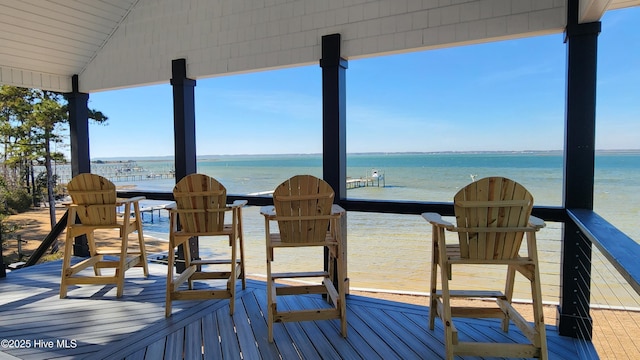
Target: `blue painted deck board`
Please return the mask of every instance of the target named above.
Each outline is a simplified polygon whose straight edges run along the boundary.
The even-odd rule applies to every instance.
[[[55,348],[0,349],[0,358],[9,355],[22,359],[82,359],[159,359],[174,359],[186,353],[190,357],[209,359],[219,358],[270,359],[314,358],[375,359],[404,358],[433,359],[441,358],[444,350],[442,327],[438,320],[434,331],[428,330],[428,307],[353,295],[348,296],[348,338],[342,338],[338,320],[279,324],[274,325],[275,343],[267,342],[265,283],[260,281],[247,280],[247,290],[238,290],[235,315],[229,316],[229,300],[189,301],[175,301],[173,317],[164,318],[164,294],[166,266],[150,263],[150,278],[144,279],[138,269],[128,270],[123,298],[117,299],[113,286],[83,285],[70,289],[68,299],[58,298],[60,262],[50,262],[12,272],[0,281],[0,332],[2,338],[41,340],[76,340],[76,348]],[[499,321],[461,319],[456,322],[462,338],[507,339],[517,342],[524,338],[515,327],[507,335],[499,331]],[[547,326],[550,358],[569,359],[584,358],[584,344],[576,340],[559,336],[554,326]],[[296,308],[325,301],[315,295],[307,295],[301,299],[284,301],[282,305]],[[598,357],[591,344],[587,344],[590,357]]]

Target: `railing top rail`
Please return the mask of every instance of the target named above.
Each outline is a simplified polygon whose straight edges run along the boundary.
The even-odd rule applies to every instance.
[[[591,210],[585,209],[567,209],[568,216],[578,227],[591,242],[596,245],[601,252],[638,294],[640,294],[640,262],[638,262],[638,255],[640,255],[640,245],[635,241],[596,213]]]
[[[453,202],[437,202],[397,200],[345,199],[336,199],[336,203],[349,211],[373,212],[384,213],[409,214],[419,215],[424,212],[437,212],[443,215],[453,215]],[[534,206],[532,214],[546,221],[564,222],[568,220],[565,209],[558,206]],[[173,194],[169,192],[124,191],[118,191],[116,196],[125,198],[136,196],[143,196],[147,199],[152,200],[157,200],[174,201]],[[255,206],[260,206],[273,205],[273,198],[269,195],[249,195],[227,194],[228,201],[243,200],[248,200],[248,205]]]

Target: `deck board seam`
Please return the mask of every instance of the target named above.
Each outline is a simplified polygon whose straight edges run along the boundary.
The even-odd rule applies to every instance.
[[[200,321],[207,313],[216,311],[225,306],[224,302],[212,300],[207,300],[195,305],[192,307],[173,314],[170,320],[164,319],[160,319],[149,325],[143,332],[139,332],[132,336],[130,336],[115,344],[111,344],[102,351],[93,355],[103,359],[120,359],[141,347],[146,347],[163,337],[165,338],[175,331],[186,328],[192,321]],[[166,323],[170,322],[168,326],[157,327],[158,324]],[[134,348],[130,344],[135,344]]]

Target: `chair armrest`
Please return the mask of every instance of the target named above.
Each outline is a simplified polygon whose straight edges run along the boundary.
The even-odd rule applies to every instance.
[[[227,204],[227,207],[234,208],[242,207],[248,204],[248,201],[246,200],[236,200],[231,204]]]
[[[433,225],[443,227],[449,230],[451,230],[455,228],[454,224],[450,222],[444,220],[440,214],[436,213],[426,212],[428,213],[423,213],[421,214],[423,218]]]
[[[145,197],[143,196],[135,196],[137,197],[125,198],[118,198],[117,197],[116,202],[118,205],[122,205],[127,203],[131,203],[138,202],[145,199]]]
[[[165,206],[164,208],[169,211],[170,211],[177,208],[177,204],[174,202],[171,203],[166,205]]]
[[[346,213],[346,210],[339,205],[335,204],[332,205],[331,215],[342,215]]]
[[[268,218],[274,217],[276,216],[275,207],[272,205],[268,205],[270,206],[265,206],[261,207],[260,212],[263,215]]]
[[[537,230],[545,227],[546,225],[546,223],[541,219],[534,216],[530,216],[529,221],[529,225],[534,227]]]

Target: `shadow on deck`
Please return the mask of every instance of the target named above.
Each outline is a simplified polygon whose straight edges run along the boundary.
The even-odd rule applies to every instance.
[[[275,342],[271,345],[267,340],[265,283],[247,280],[247,289],[239,292],[234,316],[229,316],[228,300],[192,301],[175,301],[173,317],[166,319],[164,313],[166,266],[150,263],[150,278],[142,278],[142,269],[128,270],[123,298],[117,299],[113,286],[85,285],[70,289],[68,299],[58,299],[61,262],[55,261],[12,272],[0,282],[0,338],[11,340],[0,347],[0,359],[86,358],[91,359],[313,359],[441,359],[444,346],[442,325],[437,321],[435,331],[428,330],[428,307],[352,295],[348,297],[348,338],[341,338],[338,320],[279,324],[274,327]],[[467,339],[523,342],[525,338],[513,325],[507,334],[502,332],[498,321],[462,319],[457,323],[461,339]],[[550,359],[573,359],[598,358],[591,343],[559,336],[554,326],[547,326]],[[309,295],[304,300],[287,302],[286,306],[293,308],[304,306],[304,302],[322,302],[320,297]]]

